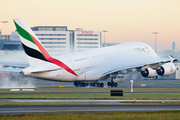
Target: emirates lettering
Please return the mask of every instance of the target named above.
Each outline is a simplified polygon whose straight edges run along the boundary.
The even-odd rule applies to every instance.
[[[93,34],[93,32],[91,31],[82,31],[82,34]]]

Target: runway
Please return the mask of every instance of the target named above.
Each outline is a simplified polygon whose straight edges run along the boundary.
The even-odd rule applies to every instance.
[[[20,88],[59,88],[59,86],[63,86],[65,88],[76,88],[73,82],[63,82],[51,81],[39,79],[31,78],[32,79],[28,78],[24,80],[7,80],[1,81],[0,79],[0,89]],[[141,80],[135,80],[133,86],[135,88],[180,88],[180,80],[170,80],[172,79],[166,80],[143,80],[139,79]],[[123,81],[117,81],[118,85],[118,88],[130,88],[130,84],[129,80],[125,80]],[[103,82],[105,86],[104,87],[104,88],[108,88],[107,84],[108,80],[103,80],[99,82]],[[141,84],[145,84],[146,85],[142,87]],[[94,88],[89,86],[85,88]],[[96,86],[95,88],[97,88]]]
[[[4,106],[0,106],[0,114],[12,114],[16,115],[32,113],[32,114],[39,113],[68,113],[73,112],[77,113],[90,112],[122,112],[129,111],[127,112],[140,111],[156,111],[173,110],[180,110],[180,105],[10,105],[12,106],[6,105],[2,105]]]
[[[43,113],[67,113],[74,112],[78,113],[85,112],[121,112],[129,111],[127,112],[140,111],[138,112],[145,111],[154,111],[175,110],[180,110],[180,105],[175,104],[177,105],[157,104],[143,104],[127,103],[130,101],[134,102],[133,98],[132,100],[121,100],[93,99],[89,100],[81,99],[0,99],[0,102],[48,102],[61,102],[66,104],[67,103],[87,103],[94,104],[93,105],[4,105],[0,105],[0,114],[9,114],[16,115],[32,113],[32,114]],[[102,88],[94,88],[98,90],[96,91],[91,91],[89,92],[78,90],[79,88],[74,87],[73,83],[60,82],[45,81],[39,80],[34,83],[33,81],[29,86],[23,86],[23,88],[34,88],[35,92],[2,92],[1,91],[0,95],[20,95],[51,94],[97,94],[97,93],[101,94],[105,94],[109,93],[110,94],[109,90],[101,92],[101,89],[105,89],[108,87]],[[178,80],[168,80],[164,81],[160,80],[156,81],[157,80],[144,80],[142,81],[135,81],[134,86],[134,88],[176,88],[180,88],[180,81]],[[135,92],[133,93],[142,93],[146,94],[150,92],[151,93],[179,93],[179,91],[171,91],[167,90],[161,91],[147,91],[144,89],[141,90],[143,91]],[[130,84],[129,81],[124,81],[119,83],[119,87],[117,88],[130,88]],[[176,101],[180,102],[179,98],[178,100],[151,100],[149,101],[155,101],[159,103],[163,102],[172,101]],[[60,89],[58,90],[53,91],[55,92],[46,91],[46,88],[50,89],[51,88],[58,88]],[[70,91],[62,92],[63,90],[68,88],[72,89],[76,91]],[[4,85],[3,89],[6,88],[14,88],[13,86],[8,86]],[[149,100],[136,100],[137,102],[140,101],[139,102],[143,101],[148,102]],[[143,87],[141,87],[141,86],[142,83],[147,85]],[[63,85],[64,87],[63,88],[59,88],[59,85]],[[38,92],[38,88],[41,89],[42,92]],[[123,93],[132,93],[126,91]],[[98,105],[94,105],[95,103],[98,103]],[[86,87],[88,88],[86,89],[90,88],[92,87]],[[34,86],[32,87],[28,87],[30,86]],[[117,104],[115,105],[111,105],[113,104]]]
[[[141,84],[145,84],[147,85],[143,87],[143,88],[180,88],[180,81],[178,80],[138,80],[136,81],[135,81],[133,85],[135,89],[136,88],[142,88],[142,85],[141,87]],[[45,84],[43,80],[38,80],[39,82],[33,86],[35,86],[35,88],[52,88],[53,85],[53,88],[57,87],[58,89],[59,85],[63,85],[66,88],[77,88],[75,87],[73,82],[60,82],[46,81],[44,81],[49,83],[47,84]],[[130,87],[130,83],[129,80],[124,80],[126,81],[122,81],[118,82],[118,88],[125,88]],[[103,87],[107,88],[108,87],[107,84],[108,81],[106,80],[104,81],[103,81],[105,86]],[[94,88],[92,87],[86,87],[89,88]]]
[[[53,102],[68,103],[122,103],[126,102],[126,103],[131,101],[132,102],[180,102],[180,100],[150,100],[152,99],[148,100],[138,99],[137,100],[133,99],[0,99],[0,102],[42,102],[46,103]]]
[[[27,93],[0,93],[0,95],[31,95],[35,94],[33,95],[38,94],[104,94],[109,93],[110,95],[110,92],[39,92],[35,93],[29,92],[25,92]],[[158,92],[133,92],[134,94],[137,93],[141,93],[145,94],[150,93],[171,93],[173,92],[161,91],[162,92],[156,91]],[[122,92],[125,93],[133,93],[131,92]],[[174,92],[172,93],[180,93],[176,91]]]

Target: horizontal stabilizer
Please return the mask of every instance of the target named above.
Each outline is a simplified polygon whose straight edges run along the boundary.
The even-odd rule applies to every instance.
[[[65,68],[59,68],[57,69],[46,70],[40,71],[34,71],[30,73],[39,73],[48,72],[60,70],[63,70]]]

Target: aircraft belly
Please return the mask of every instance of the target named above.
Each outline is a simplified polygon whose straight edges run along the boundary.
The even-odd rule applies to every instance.
[[[96,69],[94,70],[93,70],[86,72],[86,79],[84,80],[98,80],[100,77],[101,73],[102,72],[97,69]]]
[[[47,72],[39,73],[35,73],[30,75],[30,76],[44,79],[48,79],[60,81],[75,81],[77,78],[78,77],[64,70],[60,70],[60,71]]]
[[[84,73],[82,74],[81,75],[77,77],[77,81],[84,81],[86,78],[86,74]]]

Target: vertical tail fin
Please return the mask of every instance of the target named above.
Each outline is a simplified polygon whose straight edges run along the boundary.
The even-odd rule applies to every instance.
[[[67,71],[76,76],[78,75],[70,68],[62,62],[56,59],[52,58],[46,50],[38,39],[37,37],[31,29],[23,18],[17,18],[13,20],[18,32],[24,49],[28,59],[30,66],[32,66],[44,61],[50,62],[60,67],[65,69]]]
[[[18,32],[24,49],[28,59],[30,66],[37,64],[43,61],[46,61],[53,58],[48,54],[48,53],[41,43],[38,39],[37,37],[31,29],[23,18],[16,18],[15,20],[14,18],[14,23]]]

